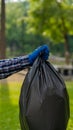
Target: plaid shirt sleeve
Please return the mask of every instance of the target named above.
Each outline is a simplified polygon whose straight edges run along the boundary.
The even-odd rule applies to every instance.
[[[28,55],[24,56],[23,56],[10,59],[0,60],[0,79],[3,79],[11,75],[24,69],[30,66],[29,59],[28,60]]]

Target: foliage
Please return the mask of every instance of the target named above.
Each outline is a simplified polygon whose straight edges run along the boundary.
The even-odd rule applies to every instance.
[[[26,3],[15,3],[17,4],[13,3],[7,3],[6,6],[7,7],[6,10],[6,34],[7,42],[9,45],[9,47],[10,45],[13,51],[14,48],[18,49],[19,48],[23,50],[24,47],[22,47],[22,42],[24,46],[25,39],[26,35],[25,37],[25,23],[22,21],[24,21],[23,17],[26,13],[26,5],[25,7]],[[22,41],[23,39],[23,43]]]
[[[58,4],[54,1],[56,0],[49,1],[49,5],[48,2],[48,0],[38,0],[32,1],[34,0],[27,0],[29,1],[19,2],[10,2],[6,3],[6,35],[7,53],[7,57],[12,57],[20,55],[28,54],[29,53],[38,46],[46,43],[47,44],[50,46],[50,49],[53,54],[57,54],[60,53],[62,57],[64,54],[64,45],[62,44],[64,39],[63,40],[63,35],[62,31],[63,29],[60,16],[61,15],[61,11],[57,5]],[[72,28],[73,28],[72,24],[73,24],[72,20],[73,20],[71,16],[72,16],[72,12],[71,12],[73,7],[68,5],[66,0],[65,0],[66,4],[64,3],[63,2],[62,9],[62,13],[65,19],[65,21],[68,31],[69,34],[72,34]],[[73,50],[72,37],[71,40],[69,40],[70,51],[72,54]],[[53,44],[55,43],[59,42],[58,43],[60,44]],[[10,1],[12,0],[8,0]],[[55,42],[52,42],[53,41]]]
[[[30,24],[28,24],[28,30],[30,26],[30,31],[31,31],[42,34],[43,35],[47,37],[48,37],[56,42],[60,42],[64,41],[64,37],[63,35],[64,29],[65,29],[63,24],[65,24],[66,29],[65,32],[66,30],[68,34],[73,34],[73,26],[72,28],[73,21],[72,14],[73,10],[73,6],[71,4],[71,6],[65,2],[58,3],[56,0],[51,0],[53,1],[49,0],[50,1],[46,0],[29,0],[30,5],[29,8],[28,13],[28,17],[26,17],[26,21]]]
[[[24,17],[27,16],[28,4],[27,2],[18,2],[16,3],[7,3],[6,6],[6,37],[8,49],[7,50],[7,56],[10,55],[15,56],[13,55],[18,55],[22,54],[23,55],[32,51],[33,49],[42,44],[44,44],[45,40],[45,38],[44,38],[40,35],[36,34],[38,35],[35,35],[31,33],[28,34],[26,31],[27,22],[26,24],[25,21]],[[17,51],[18,50],[20,51]]]

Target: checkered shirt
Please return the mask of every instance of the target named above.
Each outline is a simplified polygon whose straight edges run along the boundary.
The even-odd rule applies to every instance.
[[[0,79],[2,79],[6,78],[11,75],[24,69],[30,66],[29,59],[28,60],[28,55],[24,56],[18,57],[15,58],[9,59],[0,60]]]

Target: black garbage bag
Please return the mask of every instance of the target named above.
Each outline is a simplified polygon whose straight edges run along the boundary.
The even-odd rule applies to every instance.
[[[65,84],[62,78],[52,65],[49,62],[45,61],[44,61],[40,58],[38,58],[35,62],[32,67],[27,74],[23,83],[21,91],[19,104],[20,108],[20,120],[21,130],[66,130],[66,129],[68,122],[70,113],[69,108],[69,98]]]

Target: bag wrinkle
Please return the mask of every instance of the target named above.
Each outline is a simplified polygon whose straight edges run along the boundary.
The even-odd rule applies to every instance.
[[[34,63],[32,67],[27,74],[24,81],[22,85],[20,96],[19,104],[20,110],[20,122],[21,130],[66,130],[68,122],[70,115],[69,100],[69,96],[64,81],[60,75],[55,69],[48,61],[43,61],[39,56]]]

